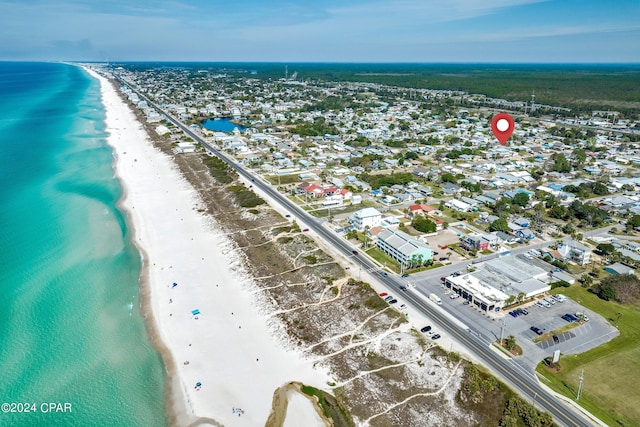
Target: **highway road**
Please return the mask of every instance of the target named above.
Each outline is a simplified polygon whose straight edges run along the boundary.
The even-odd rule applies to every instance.
[[[429,318],[433,319],[439,328],[449,334],[461,344],[465,346],[495,374],[521,395],[525,400],[532,399],[538,408],[550,413],[558,425],[579,427],[597,424],[574,408],[557,398],[539,383],[534,373],[526,371],[511,359],[506,359],[491,348],[491,343],[471,330],[465,330],[450,320],[442,309],[429,301],[425,301],[415,293],[420,291],[415,288],[410,288],[404,292],[400,290],[400,286],[406,286],[406,282],[398,276],[383,274],[373,262],[366,257],[353,254],[354,249],[346,240],[327,228],[268,184],[257,178],[240,165],[216,148],[207,143],[203,138],[189,127],[178,121],[129,83],[116,78],[119,82],[128,86],[192,138],[204,146],[212,153],[224,161],[233,169],[307,225],[312,230],[363,269],[371,271],[378,271],[378,280],[397,293],[403,293],[403,298]],[[444,275],[445,271],[439,269],[432,274]],[[461,266],[448,266],[459,270]]]

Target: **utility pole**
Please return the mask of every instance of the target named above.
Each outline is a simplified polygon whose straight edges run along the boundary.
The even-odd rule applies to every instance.
[[[579,386],[577,394],[576,400],[579,400],[581,396],[582,392],[584,375],[584,369],[582,369],[581,372],[579,379]]]
[[[500,340],[499,342],[501,346],[502,344],[504,335],[504,331],[506,324],[506,322],[504,318],[502,320],[500,334]]]

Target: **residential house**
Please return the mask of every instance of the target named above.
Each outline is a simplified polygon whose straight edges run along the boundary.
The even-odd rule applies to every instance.
[[[484,238],[483,236],[477,235],[465,235],[461,237],[461,246],[467,250],[486,250],[489,248],[490,244],[489,240]]]
[[[605,271],[606,271],[611,274],[616,275],[631,275],[635,274],[635,270],[620,263],[616,263],[605,267]]]
[[[362,231],[368,228],[370,229],[377,226],[380,226],[382,217],[381,213],[377,209],[373,208],[365,208],[355,212],[349,217],[349,221],[357,230]]]
[[[564,242],[559,246],[557,251],[561,254],[564,260],[570,260],[580,265],[584,265],[590,263],[590,256],[591,250],[582,244],[574,240],[570,240]]]

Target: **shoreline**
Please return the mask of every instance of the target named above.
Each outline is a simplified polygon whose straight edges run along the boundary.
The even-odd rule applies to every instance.
[[[164,389],[167,420],[171,425],[263,425],[270,414],[274,389],[292,381],[298,381],[325,388],[328,376],[316,368],[298,352],[284,349],[289,346],[284,336],[275,336],[271,317],[264,314],[265,302],[257,300],[250,292],[254,284],[242,265],[241,255],[231,242],[222,235],[213,218],[198,212],[201,202],[197,193],[186,181],[171,158],[154,147],[147,133],[128,106],[121,100],[112,83],[85,66],[85,71],[100,81],[102,100],[106,113],[107,144],[113,149],[115,177],[120,181],[122,195],[117,205],[125,214],[132,233],[132,240],[141,255],[140,290],[140,309],[146,323],[150,341],[162,358],[167,376]],[[241,417],[232,408],[243,408]]]

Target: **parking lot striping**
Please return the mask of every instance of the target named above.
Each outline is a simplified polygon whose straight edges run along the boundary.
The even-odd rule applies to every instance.
[[[567,354],[569,352],[581,353],[575,350],[590,343],[595,342],[593,341],[604,340],[602,343],[609,341],[609,339],[605,340],[604,339],[610,336],[611,335],[617,335],[618,330],[614,331],[611,331],[603,335],[601,335],[590,340],[582,343],[572,348],[567,350]]]

